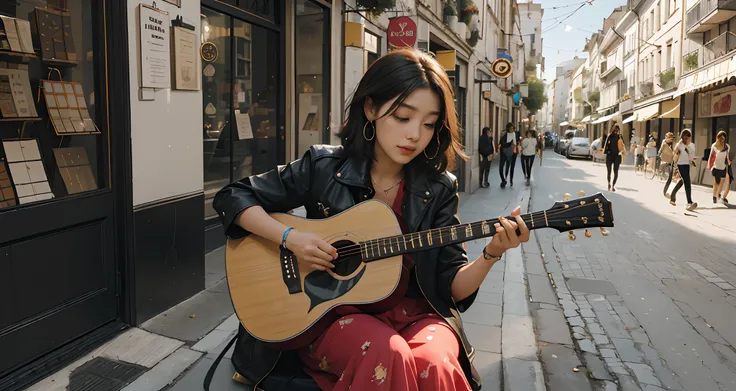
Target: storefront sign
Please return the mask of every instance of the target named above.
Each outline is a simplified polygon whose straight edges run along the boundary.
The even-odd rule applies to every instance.
[[[412,47],[415,45],[417,38],[417,27],[415,22],[410,18],[406,16],[400,16],[391,20],[387,29],[388,43],[395,47]]]
[[[139,4],[140,26],[140,64],[141,72],[140,87],[145,88],[156,88],[163,89],[170,88],[171,82],[170,59],[170,38],[169,34],[170,22],[169,16],[167,12],[153,8],[144,4]]]
[[[721,93],[714,92],[712,96],[711,103],[711,112],[713,117],[720,116],[724,116],[736,114],[736,96],[736,91],[729,91]]]

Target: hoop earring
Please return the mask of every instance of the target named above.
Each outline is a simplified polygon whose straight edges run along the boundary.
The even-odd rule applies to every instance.
[[[437,149],[435,153],[432,157],[429,157],[426,153],[426,147],[423,152],[425,156],[428,160],[431,160],[435,158],[438,154],[441,147],[440,145],[439,132],[437,132],[437,137],[436,135],[437,143]]]
[[[364,124],[363,131],[363,136],[366,141],[371,141],[375,138],[376,132],[375,126],[373,122],[374,121],[368,121]],[[369,123],[372,125],[374,133],[373,134],[371,138],[368,138],[366,135],[366,128]]]

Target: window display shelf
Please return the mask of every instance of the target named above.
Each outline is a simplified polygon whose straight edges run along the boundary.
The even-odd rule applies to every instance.
[[[33,53],[20,52],[4,50],[0,50],[0,59],[15,58],[38,59],[40,58],[37,54]]]
[[[0,118],[0,122],[31,122],[40,121],[44,118],[36,117],[12,117],[10,118]]]

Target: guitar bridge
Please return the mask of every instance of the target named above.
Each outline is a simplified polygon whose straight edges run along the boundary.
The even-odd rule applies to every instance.
[[[283,280],[290,294],[294,294],[302,292],[300,277],[297,260],[293,252],[282,246],[280,246],[280,258],[279,262],[281,266]]]

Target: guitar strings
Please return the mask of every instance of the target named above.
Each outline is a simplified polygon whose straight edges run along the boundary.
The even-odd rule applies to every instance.
[[[363,242],[365,245],[355,244],[338,247],[338,259],[335,260],[335,263],[344,260],[342,258],[360,254],[364,249],[372,251],[378,249],[380,255],[380,248],[385,246],[387,240],[390,244],[391,239],[396,239],[398,244],[398,238],[402,238],[407,235],[411,236],[416,233],[411,233],[404,235],[400,235],[389,237],[382,239],[375,239]],[[546,220],[554,222],[563,221],[555,218],[558,214],[567,213],[575,209],[588,207],[596,204],[589,204],[574,206],[570,208],[553,211],[546,213]],[[522,216],[522,220],[527,224],[536,219],[545,216],[545,211],[540,212],[536,212]],[[483,221],[466,224],[459,224],[461,225],[470,226],[471,228],[482,227]],[[438,235],[441,241],[447,238],[451,240],[451,233],[446,235]],[[494,225],[500,220],[496,219],[492,219],[485,222],[490,225]],[[450,227],[441,227],[436,230],[446,229]],[[528,216],[529,221],[525,220]],[[419,238],[419,231],[417,234]],[[435,229],[431,229],[430,232]]]
[[[348,245],[338,248],[338,253],[339,255],[337,261],[341,258],[359,254],[365,250],[373,252],[378,249],[380,255],[380,248],[385,246],[385,242],[391,243],[392,239],[398,243],[400,238],[404,238],[405,236],[409,236],[409,240],[412,240],[411,236],[415,234],[420,238],[419,232],[402,235],[394,236],[383,239],[377,239],[361,242],[364,245],[356,244]],[[521,217],[527,224],[531,222],[532,219],[543,217],[544,212],[536,212]],[[446,234],[439,234],[436,236],[437,240],[444,241],[445,239],[452,240],[452,236],[451,232]],[[473,223],[464,224],[465,227],[471,226],[471,229],[482,228],[483,222],[475,222]],[[485,221],[490,226],[492,226],[499,221],[497,219]],[[450,227],[443,227],[435,229],[439,231]],[[428,231],[434,231],[434,229]]]

